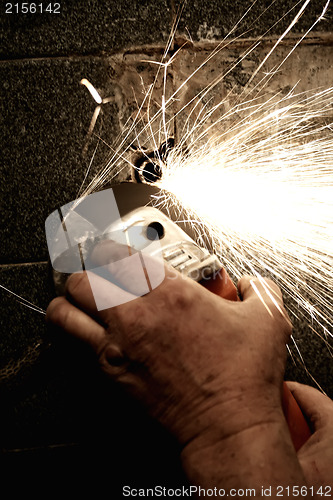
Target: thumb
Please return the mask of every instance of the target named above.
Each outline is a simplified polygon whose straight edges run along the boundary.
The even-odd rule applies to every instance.
[[[271,280],[266,278],[249,276],[243,276],[238,283],[238,290],[244,302],[253,302],[252,307],[256,308],[263,307],[272,319],[276,320],[278,319],[282,319],[285,327],[287,328],[286,333],[290,336],[292,329],[292,325],[288,315],[284,307],[282,293],[279,287]]]
[[[256,298],[257,299],[261,297],[265,299],[270,302],[276,300],[281,306],[283,303],[282,294],[280,288],[271,280],[266,278],[250,276],[243,276],[238,283],[238,288],[239,292],[242,297],[243,301]]]
[[[329,423],[333,423],[333,401],[324,394],[312,387],[295,382],[288,381],[287,384],[289,388],[301,409],[304,414],[311,423],[315,431],[326,426]]]

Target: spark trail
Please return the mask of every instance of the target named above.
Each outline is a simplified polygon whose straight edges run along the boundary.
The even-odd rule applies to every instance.
[[[155,200],[155,206],[164,208],[177,207],[181,218],[191,222],[199,244],[208,244],[235,279],[246,273],[272,276],[289,298],[288,307],[291,316],[305,317],[313,330],[321,336],[328,345],[332,345],[333,259],[333,129],[332,115],[333,87],[300,94],[295,87],[286,95],[264,95],[268,82],[277,77],[282,66],[306,36],[326,14],[330,2],[323,2],[322,13],[275,67],[267,71],[267,65],[272,54],[302,16],[311,0],[295,3],[296,12],[293,20],[259,64],[236,101],[230,108],[229,95],[224,97],[216,104],[212,104],[211,94],[230,73],[258,47],[261,37],[243,51],[238,60],[193,98],[174,113],[174,118],[183,120],[183,128],[178,131],[176,146],[170,150],[164,165],[162,179],[158,183],[160,194]],[[151,115],[150,104],[155,84],[147,88],[143,102],[135,118],[129,125],[106,165],[82,194],[99,189],[123,168],[125,162],[131,163],[126,154],[126,146],[134,133],[135,141],[145,155],[146,148],[158,149],[158,145],[172,134],[173,121],[166,118],[167,111],[180,101],[187,85],[214,58],[233,42],[229,39],[237,25],[229,34],[195,70],[168,97],[163,93],[159,110]],[[157,67],[164,75],[164,80],[174,61],[182,56],[181,49],[169,58],[167,50]],[[142,118],[144,104],[148,109],[146,119]],[[172,35],[176,32],[177,20]]]
[[[194,144],[185,157],[177,148],[170,152],[159,186],[162,190],[156,201],[156,205],[167,209],[176,205],[196,231],[198,241],[207,241],[207,234],[211,247],[234,277],[238,278],[245,273],[270,275],[275,279],[294,303],[292,314],[306,313],[321,328],[324,335],[332,335],[333,271],[333,148],[332,123],[316,125],[318,119],[328,115],[333,101],[333,89],[327,89],[309,97],[290,95],[281,99],[276,107],[276,101],[264,105],[251,103],[239,105],[229,113],[241,114],[240,107],[249,106],[247,117],[223,134],[215,134],[199,147]]]

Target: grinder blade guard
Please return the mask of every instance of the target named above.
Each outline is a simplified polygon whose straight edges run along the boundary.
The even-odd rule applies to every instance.
[[[52,262],[53,266],[53,278],[57,295],[63,295],[65,291],[65,284],[67,279],[72,272],[79,272],[85,270],[84,262],[90,261],[94,247],[104,241],[110,240],[123,245],[126,241],[128,246],[137,251],[141,251],[151,247],[150,255],[154,258],[154,253],[162,254],[164,261],[182,274],[196,281],[201,281],[221,270],[222,266],[217,257],[206,249],[197,245],[193,239],[181,228],[160,210],[150,206],[142,206],[126,213],[115,220],[101,230],[96,231],[93,220],[89,219],[89,214],[77,216],[75,211],[71,213],[71,217],[75,222],[76,229],[79,224],[82,230],[76,231],[76,236],[72,241],[72,246],[61,252],[57,256]],[[134,239],[127,236],[135,228],[140,237]],[[59,225],[58,233],[62,232],[66,220]],[[158,248],[150,243],[155,240],[159,240]],[[54,240],[59,240],[59,234]],[[80,261],[76,256],[80,254]]]
[[[181,273],[196,281],[200,281],[220,270],[222,266],[217,257],[204,248],[197,245],[192,238],[185,233],[178,225],[158,209],[146,206],[137,209],[130,212],[114,223],[105,231],[105,238],[121,230],[126,231],[128,228],[137,226],[142,228],[143,242],[146,238],[148,244],[150,240],[158,238],[160,242],[162,254],[165,262]],[[137,250],[142,250],[133,246]]]

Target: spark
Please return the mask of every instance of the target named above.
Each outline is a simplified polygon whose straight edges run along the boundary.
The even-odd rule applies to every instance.
[[[266,303],[265,299],[264,298],[260,292],[258,288],[255,284],[253,280],[252,281],[251,279],[250,284],[259,298],[265,308],[270,316],[273,317],[273,313],[272,312]]]
[[[188,84],[200,72],[204,72],[208,63],[229,47],[238,37],[231,38],[256,1],[202,63],[167,96],[166,87],[167,75],[173,64],[182,55],[182,47],[169,56],[181,11],[179,11],[161,61],[156,62],[157,72],[153,84],[147,89],[137,113],[113,148],[111,158],[82,194],[87,195],[112,179],[129,161],[126,155],[128,141],[134,133],[136,143],[144,156],[148,147],[158,151],[159,144],[172,135],[174,121],[180,117],[184,124],[178,135],[175,147],[170,150],[164,165],[162,178],[157,184],[161,192],[154,199],[155,206],[167,210],[176,209],[181,217],[191,224],[199,244],[206,245],[217,254],[224,266],[235,280],[246,274],[270,276],[278,283],[288,300],[288,311],[291,317],[306,317],[310,326],[328,345],[332,338],[333,268],[333,157],[332,116],[333,88],[297,93],[297,85],[286,95],[264,95],[267,84],[278,75],[282,66],[313,28],[324,18],[330,2],[325,0],[320,16],[295,42],[274,68],[267,68],[270,58],[282,41],[287,37],[312,0],[299,0],[287,14],[298,8],[292,21],[259,64],[237,98],[231,101],[232,90],[215,105],[210,97],[219,84],[258,47],[271,28],[250,44],[228,68],[179,109],[175,109],[175,103],[180,102]],[[153,94],[159,73],[163,75],[162,93],[158,111],[151,114]],[[172,118],[167,119],[167,113],[171,110]]]
[[[101,97],[96,89],[86,78],[82,79],[80,83],[85,86],[89,91],[93,98],[97,104],[102,104],[103,101]]]
[[[155,201],[156,206],[169,210],[176,206],[191,224],[201,242],[208,238],[212,249],[220,258],[227,269],[237,278],[246,273],[272,275],[294,303],[293,315],[300,309],[332,336],[333,268],[333,140],[331,131],[332,123],[320,124],[319,119],[328,118],[333,99],[333,87],[307,96],[290,94],[277,102],[255,103],[239,105],[228,114],[239,114],[247,108],[248,114],[225,133],[215,134],[202,144],[195,142],[185,157],[177,147],[170,153],[164,168],[162,179],[157,183],[161,190]]]
[[[0,288],[4,290],[11,295],[13,295],[18,301],[20,303],[26,307],[27,307],[45,316],[46,312],[46,311],[40,307],[34,304],[28,300],[21,296],[17,294],[11,290],[0,284]]]

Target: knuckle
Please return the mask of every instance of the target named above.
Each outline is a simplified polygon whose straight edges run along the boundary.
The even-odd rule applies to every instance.
[[[126,312],[122,312],[123,316],[122,315],[123,321],[126,321],[126,326],[134,332],[138,333],[146,331],[152,327],[152,320],[155,316],[153,310],[145,305],[144,301],[140,300],[135,300],[131,303],[131,307]]]
[[[48,321],[52,321],[54,317],[58,316],[57,315],[57,312],[60,307],[62,307],[63,301],[63,297],[56,297],[50,302],[47,308],[46,315],[46,320]]]
[[[151,321],[149,317],[154,316],[152,308],[146,305],[144,300],[140,297],[131,301],[131,302],[120,305],[111,309],[109,314],[108,321],[112,330],[116,328],[121,331],[125,331],[129,335],[149,327]]]
[[[255,280],[256,278],[254,276],[248,275],[243,275],[239,280],[239,284],[243,284],[244,286],[249,285],[251,280]]]
[[[249,275],[244,275],[239,279],[238,283],[238,287],[244,291],[246,289],[251,288],[251,282],[256,280],[258,279],[253,276]]]
[[[104,372],[111,376],[116,377],[126,372],[128,363],[126,358],[119,347],[119,346],[110,343],[106,343],[102,348],[98,355],[99,364]]]
[[[193,284],[182,278],[180,278],[174,281],[169,281],[163,291],[163,295],[167,306],[173,311],[178,310],[188,310],[193,305],[194,299],[194,294],[192,284]]]
[[[68,323],[68,318],[69,310],[67,306],[68,304],[64,297],[57,297],[50,303],[47,310],[46,319],[47,321],[63,327]]]
[[[70,295],[74,295],[75,292],[78,287],[87,279],[87,275],[86,272],[78,272],[80,273],[75,273],[71,274],[67,280],[66,285],[66,290]]]

